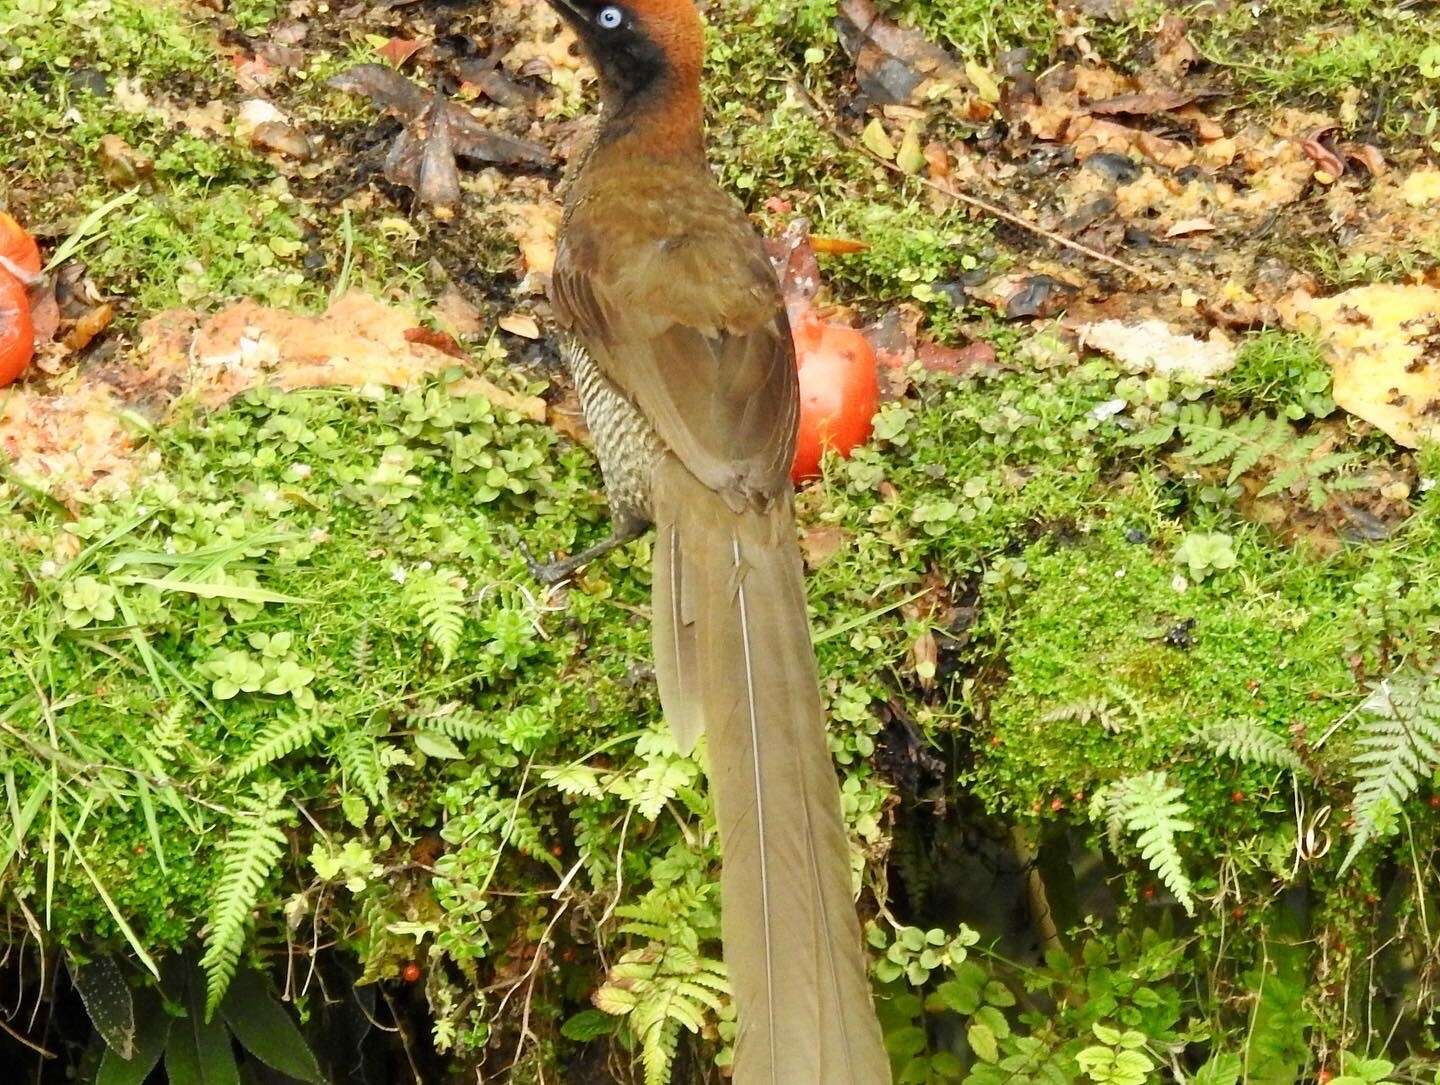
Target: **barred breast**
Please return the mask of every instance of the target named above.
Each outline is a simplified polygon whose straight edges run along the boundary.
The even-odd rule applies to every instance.
[[[654,430],[640,412],[601,372],[578,341],[572,337],[564,345],[563,354],[571,372],[600,464],[612,517],[617,528],[624,522],[652,523],[651,483],[654,469],[664,450]]]

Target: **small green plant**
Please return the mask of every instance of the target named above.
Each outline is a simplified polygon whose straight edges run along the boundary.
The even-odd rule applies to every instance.
[[[1184,565],[1192,578],[1203,579],[1214,573],[1234,568],[1239,563],[1234,547],[1234,539],[1230,534],[1214,532],[1198,532],[1187,535],[1174,554],[1174,560]]]
[[[1357,741],[1358,751],[1353,760],[1357,781],[1351,812],[1354,823],[1354,837],[1341,869],[1349,867],[1369,841],[1391,835],[1398,827],[1403,805],[1429,776],[1440,770],[1440,682],[1436,682],[1437,668],[1426,671],[1406,666],[1377,685],[1364,704],[1365,723]]]
[[[1098,1043],[1082,1049],[1076,1056],[1076,1061],[1089,1080],[1099,1085],[1145,1085],[1156,1065],[1154,1059],[1145,1051],[1146,1037],[1134,1029],[1120,1030],[1097,1022],[1091,1028]]]
[[[612,968],[606,982],[593,993],[594,1005],[604,1013],[623,1018],[639,1043],[646,1085],[667,1085],[681,1029],[699,1034],[709,1014],[720,1015],[727,1011],[729,988],[723,964],[673,945],[648,947],[626,953]]]
[[[1330,492],[1362,486],[1362,480],[1339,473],[1357,460],[1359,454],[1347,451],[1325,451],[1326,434],[1318,432],[1301,435],[1284,419],[1261,414],[1244,416],[1229,422],[1216,404],[1190,403],[1129,438],[1129,443],[1139,447],[1159,447],[1178,435],[1182,440],[1176,456],[1193,467],[1227,464],[1226,485],[1234,484],[1241,476],[1265,465],[1270,478],[1259,494],[1265,496],[1295,489],[1306,494],[1313,508],[1321,508]]]
[[[235,974],[254,909],[266,882],[274,871],[286,845],[286,837],[280,826],[291,819],[281,791],[271,785],[259,791],[250,806],[247,817],[236,825],[220,849],[224,870],[211,901],[205,951],[199,963],[205,975],[204,1015],[207,1021],[221,1002]]]
[[[1195,911],[1191,885],[1177,847],[1176,835],[1194,828],[1186,816],[1188,812],[1183,789],[1169,783],[1162,772],[1145,772],[1105,785],[1092,796],[1090,806],[1091,819],[1103,820],[1112,849],[1119,850],[1122,834],[1129,833],[1139,854],[1190,915]]]
[[[1193,736],[1193,741],[1239,763],[1278,767],[1287,769],[1299,776],[1309,775],[1309,769],[1284,736],[1270,729],[1258,720],[1241,718],[1197,728]]]

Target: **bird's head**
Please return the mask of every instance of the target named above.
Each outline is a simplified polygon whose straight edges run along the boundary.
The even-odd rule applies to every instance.
[[[547,0],[573,28],[599,74],[606,111],[613,116],[649,108],[673,112],[679,104],[694,112],[698,127],[699,80],[703,56],[703,28],[693,0]]]

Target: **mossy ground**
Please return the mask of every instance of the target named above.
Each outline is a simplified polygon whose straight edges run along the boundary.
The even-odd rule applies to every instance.
[[[1133,439],[1138,428],[1199,397],[1235,418],[1266,412],[1308,427],[1333,412],[1324,362],[1306,337],[1259,331],[1213,392],[1142,380],[919,289],[1007,259],[988,225],[878,171],[786,90],[793,79],[823,98],[843,67],[825,0],[762,0],[712,36],[710,107],[719,175],[769,224],[768,197],[790,196],[823,234],[866,237],[871,249],[824,264],[836,296],[868,314],[920,300],[938,334],[986,334],[1002,364],[968,379],[922,374],[879,416],[874,442],[799,496],[806,535],[838,541],[811,571],[812,610],[835,750],[879,947],[907,970],[879,987],[890,1042],[905,1081],[1075,1080],[1106,1022],[1137,1031],[1154,1060],[1137,1085],[1171,1062],[1220,1083],[1233,1056],[1256,1082],[1300,1081],[1350,1053],[1389,1054],[1419,1080],[1435,1047],[1434,949],[1414,933],[1434,923],[1436,832],[1428,780],[1401,811],[1407,831],[1373,844],[1356,871],[1341,877],[1356,709],[1370,684],[1404,661],[1429,662],[1440,612],[1435,453],[1410,454],[1356,425],[1338,426],[1341,446],[1411,481],[1408,518],[1381,541],[1285,538],[1245,517],[1256,489]],[[257,393],[213,416],[194,412],[150,434],[159,472],[132,496],[69,515],[25,488],[0,483],[0,767],[10,819],[0,877],[11,944],[37,923],[50,950],[164,956],[213,938],[228,840],[264,800],[289,840],[255,907],[245,953],[270,963],[321,943],[358,956],[366,978],[399,997],[406,965],[421,964],[432,1047],[455,1074],[480,1064],[524,1082],[562,1076],[598,1051],[620,1074],[643,1041],[584,1007],[616,956],[656,942],[717,954],[716,843],[697,762],[670,748],[646,666],[647,542],[615,554],[554,595],[530,582],[518,549],[572,550],[604,532],[605,508],[590,455],[544,426],[447,390],[448,376],[406,393]],[[112,100],[121,79],[182,109],[222,93],[212,11],[132,0],[0,0],[0,148],[12,211],[60,236],[117,194],[97,160],[100,137],[115,133],[155,164],[137,199],[106,215],[81,255],[98,285],[123,299],[122,332],[158,308],[251,296],[277,306],[319,307],[339,277],[427,304],[440,287],[429,257],[451,269],[480,253],[481,300],[504,295],[518,268],[511,241],[484,215],[449,226],[380,199],[352,206],[323,178],[285,179],[266,158]],[[1360,86],[1362,114],[1391,140],[1433,140],[1436,115],[1419,59],[1438,29],[1429,9],[1313,1],[1196,17],[1201,48],[1253,107],[1340,102]],[[980,996],[960,962],[926,964],[894,924],[957,930],[985,914],[946,878],[1004,826],[1038,845],[1062,939],[1043,961],[1025,938],[984,949]],[[1198,914],[1187,918],[1137,847],[1107,843],[1094,793],[1150,771],[1182,790],[1190,827],[1174,835]],[[1051,5],[905,2],[894,10],[970,59],[1020,45],[1053,55],[1067,19]],[[363,110],[321,84],[367,48],[337,32],[283,88],[292,109],[346,139],[370,124]],[[1302,754],[1308,775],[1234,761],[1196,739],[1204,726],[1251,719]],[[1143,49],[1164,8],[1140,3],[1092,29],[1095,46],[1122,62]],[[699,1081],[728,1034],[712,1017],[680,1056]],[[1177,559],[1192,537],[1222,538],[1234,562],[1196,569]],[[262,34],[280,5],[242,3],[225,17],[243,32]],[[494,343],[468,364],[512,387],[523,382]],[[1306,893],[1301,920],[1274,918]],[[1383,985],[1368,970],[1385,943]]]

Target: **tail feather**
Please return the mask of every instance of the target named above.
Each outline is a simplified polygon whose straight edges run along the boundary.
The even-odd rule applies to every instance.
[[[657,470],[653,497],[657,532],[654,602],[657,671],[663,705],[683,749],[706,733],[710,778],[723,847],[722,918],[725,951],[740,1015],[733,1079],[739,1085],[887,1085],[891,1077],[869,991],[851,889],[849,851],[840,814],[839,792],[826,740],[793,518],[788,500],[769,509],[737,511],[671,458]]]

